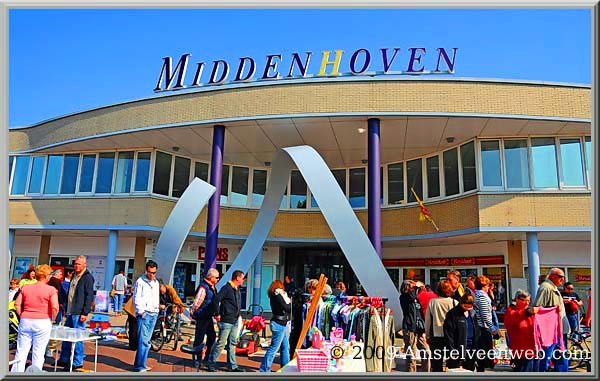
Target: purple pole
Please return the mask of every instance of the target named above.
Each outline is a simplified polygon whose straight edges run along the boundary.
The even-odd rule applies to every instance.
[[[222,184],[222,172],[223,158],[224,138],[225,126],[221,125],[215,125],[213,131],[213,137],[210,182],[216,189],[208,204],[205,259],[204,266],[204,276],[210,268],[216,268],[216,260],[218,237],[218,232],[220,217],[220,199]]]
[[[381,188],[380,159],[380,120],[376,118],[369,118],[368,121],[368,236],[375,250],[381,259],[381,210],[380,201],[382,192]]]

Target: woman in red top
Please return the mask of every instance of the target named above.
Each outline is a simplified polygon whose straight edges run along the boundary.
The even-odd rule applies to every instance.
[[[520,289],[516,292],[514,302],[507,308],[504,319],[504,323],[509,339],[509,345],[515,365],[514,371],[519,372],[536,372],[536,354],[534,338],[534,316],[538,311],[538,307],[527,308],[531,301],[531,295],[526,291]]]
[[[56,317],[59,307],[57,289],[47,284],[51,276],[52,268],[47,265],[39,265],[36,270],[36,276],[37,282],[23,286],[20,293],[17,297],[15,302],[15,306],[20,319],[17,343],[17,348],[14,359],[18,361],[11,367],[11,372],[24,372],[25,366],[30,348],[33,347],[32,352],[32,365],[41,370],[43,368],[45,352],[51,334],[52,322]]]

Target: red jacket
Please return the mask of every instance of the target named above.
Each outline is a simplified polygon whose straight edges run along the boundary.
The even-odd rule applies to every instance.
[[[504,324],[508,334],[509,340],[509,347],[514,357],[517,358],[524,357],[525,351],[529,351],[531,357],[535,352],[534,327],[534,316],[527,313],[525,309],[519,310],[512,306],[509,306],[506,311],[504,318]]]
[[[435,293],[436,292],[423,290],[417,295],[417,299],[418,299],[422,307],[423,312],[423,316],[426,316],[427,308],[430,300],[439,296]]]

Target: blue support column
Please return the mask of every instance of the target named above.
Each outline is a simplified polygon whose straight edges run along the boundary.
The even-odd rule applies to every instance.
[[[538,285],[538,281],[540,274],[539,244],[538,243],[537,232],[527,232],[526,235],[527,246],[528,264],[529,291],[531,294],[532,303],[534,301],[537,293]]]
[[[118,234],[118,230],[110,230],[109,233],[107,254],[105,270],[104,289],[108,291],[112,290],[112,281],[114,274],[115,270],[115,266],[117,255]]]
[[[221,125],[215,125],[213,131],[213,138],[212,153],[210,173],[210,184],[216,188],[215,192],[209,201],[208,205],[207,216],[206,248],[203,277],[209,269],[216,267],[216,261],[218,237],[218,232],[220,217],[220,200],[222,185],[222,172],[225,126]]]
[[[261,249],[261,251],[256,258],[254,264],[254,277],[253,294],[252,303],[260,305],[261,303],[261,294],[262,272],[262,258],[263,254]],[[260,307],[256,306],[253,306],[252,311],[253,316],[259,314]]]
[[[14,246],[15,233],[15,229],[9,229],[8,245],[9,253],[9,265],[10,265],[12,258]]]
[[[380,201],[382,192],[381,185],[380,162],[380,120],[376,118],[370,118],[368,121],[368,236],[380,259],[382,255],[381,250],[381,206]]]

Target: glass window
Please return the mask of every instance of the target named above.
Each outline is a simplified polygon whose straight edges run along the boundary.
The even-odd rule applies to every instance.
[[[495,140],[493,141],[481,141],[481,148],[482,170],[483,183],[483,187],[502,187],[501,161],[499,140]]]
[[[222,186],[221,191],[220,204],[223,205],[227,204],[228,200],[229,186],[229,170],[230,166],[224,165],[222,167]]]
[[[115,156],[115,152],[110,152],[106,153],[100,153],[99,157],[97,175],[95,187],[95,193],[99,193],[102,194],[111,193],[112,187],[112,181],[114,169]]]
[[[9,169],[8,174],[9,180],[10,182],[10,177],[12,173],[12,170],[14,158],[13,156],[9,156]]]
[[[404,203],[404,190],[403,167],[403,163],[396,163],[388,165],[388,203],[391,205]]]
[[[30,161],[30,156],[17,156],[16,161],[11,191],[11,195],[24,195],[25,193]]]
[[[42,186],[43,174],[46,158],[46,156],[34,156],[33,160],[30,178],[29,182],[28,193],[32,193],[37,194],[41,193]]]
[[[408,202],[416,202],[416,199],[411,189],[414,189],[414,192],[418,195],[419,199],[423,200],[423,196],[422,169],[422,159],[415,159],[407,162],[407,184]]]
[[[252,206],[261,206],[263,200],[266,192],[267,178],[267,170],[259,170],[255,169],[253,172],[253,183]]]
[[[579,139],[575,138],[576,139],[560,139],[561,160],[563,183],[566,186],[584,186],[583,162],[581,155],[581,144]]]
[[[383,167],[380,167],[380,185],[379,183],[380,189],[380,205],[383,205],[384,197],[384,188],[383,183],[384,179],[383,172]]]
[[[96,154],[90,155],[84,155],[82,164],[81,168],[81,172],[79,186],[79,192],[92,192],[94,174],[96,159]]]
[[[131,188],[131,184],[133,172],[133,166],[134,152],[119,152],[118,155],[117,166],[117,170],[115,178],[115,193],[129,193]]]
[[[346,170],[344,169],[338,169],[334,170],[331,170],[332,173],[336,181],[345,197],[346,197]],[[313,195],[311,198],[311,207],[315,208],[319,207],[317,202]]]
[[[350,196],[349,198],[350,204],[353,208],[366,206],[365,193],[365,168],[354,168],[350,170],[349,178],[350,182]]]
[[[427,175],[427,183],[428,197],[431,198],[440,196],[439,166],[439,156],[434,156],[426,159]]]
[[[527,140],[504,140],[504,157],[506,173],[507,188],[530,188],[529,177],[528,154]]]
[[[534,188],[558,188],[558,177],[556,161],[556,147],[554,138],[531,138],[531,144],[533,179]]]
[[[199,162],[195,162],[195,177],[196,177],[206,182],[208,182],[208,176],[209,166],[207,163]]]
[[[154,174],[153,185],[153,193],[169,196],[169,188],[171,172],[171,168],[172,156],[168,154],[161,152],[156,151],[156,158]]]
[[[291,173],[291,183],[290,208],[295,209],[305,209],[307,201],[307,185],[300,171],[294,169]]]
[[[288,188],[286,185],[286,187],[283,194],[282,200],[280,205],[280,209],[284,209],[288,207],[287,203],[288,197]]]
[[[62,176],[60,194],[75,194],[75,192],[80,155],[78,154],[67,154],[64,158],[64,164]]]
[[[63,155],[49,155],[48,160],[45,179],[44,190],[43,194],[58,194],[61,171],[63,160]]]
[[[460,146],[461,156],[462,173],[463,181],[463,191],[469,191],[477,188],[475,157],[474,143],[473,141]]]
[[[172,196],[179,198],[183,194],[190,182],[191,160],[186,158],[175,156],[175,163]]]
[[[232,174],[232,180],[231,205],[247,206],[248,198],[249,168],[244,167],[240,167],[234,166]]]
[[[588,182],[588,184],[591,188],[592,182],[592,150],[591,137],[586,135],[585,140],[586,163]]]
[[[138,152],[137,156],[136,171],[135,180],[134,191],[148,192],[148,186],[150,170],[151,162],[151,152]]]
[[[458,162],[458,156],[457,149],[455,148],[450,150],[443,152],[444,175],[445,191],[445,196],[450,196],[459,193],[459,185]]]

